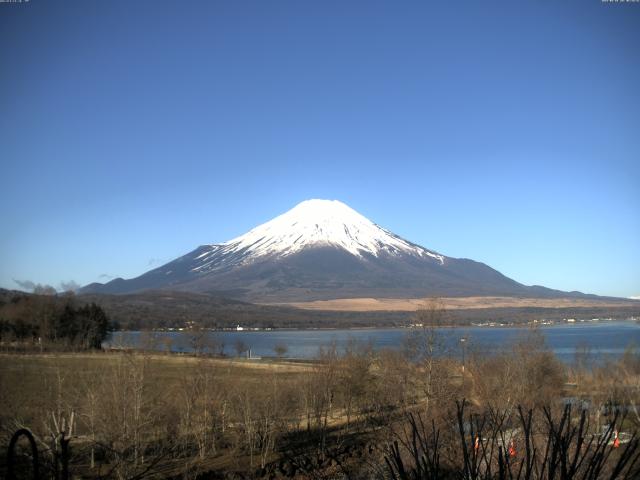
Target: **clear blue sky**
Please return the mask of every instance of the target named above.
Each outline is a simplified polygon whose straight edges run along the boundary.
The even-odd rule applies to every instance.
[[[205,243],[223,242],[309,198],[339,199],[381,225],[414,242],[448,255],[479,260],[524,283],[617,296],[640,295],[640,3],[610,4],[598,0],[564,1],[347,2],[341,1],[31,1],[24,3],[0,3],[0,287],[17,288],[14,279],[59,285],[62,280],[84,284],[113,276],[132,277]]]

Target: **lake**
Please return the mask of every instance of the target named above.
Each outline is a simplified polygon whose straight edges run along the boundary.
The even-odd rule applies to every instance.
[[[370,344],[376,349],[400,349],[408,335],[416,330],[395,329],[294,330],[207,332],[208,342],[222,344],[227,355],[236,355],[235,345],[239,341],[250,347],[252,357],[275,356],[274,347],[279,344],[287,346],[286,358],[310,359],[317,355],[319,348],[335,342],[340,350],[353,341],[363,344]],[[600,321],[569,324],[564,324],[536,327],[544,336],[546,345],[564,362],[571,363],[574,359],[577,351],[588,350],[594,358],[600,361],[621,356],[627,347],[640,345],[640,324],[633,321]],[[527,335],[532,330],[528,327],[460,327],[439,329],[444,345],[452,355],[462,355],[462,345],[466,351],[496,352],[507,349],[516,341]],[[160,351],[169,349],[174,352],[193,352],[192,334],[185,331],[167,332],[114,332],[105,342],[105,346],[120,347],[144,347]]]

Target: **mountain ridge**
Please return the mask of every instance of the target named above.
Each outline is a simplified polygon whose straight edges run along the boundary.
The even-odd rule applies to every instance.
[[[80,293],[124,294],[158,289],[219,294],[252,302],[307,301],[362,297],[383,297],[414,298],[432,296],[515,296],[545,297],[584,296],[581,292],[564,292],[540,286],[526,286],[481,263],[470,259],[448,257],[409,241],[381,227],[339,201],[314,199],[302,202],[283,214],[250,230],[245,234],[220,244],[205,244],[174,260],[132,279],[117,278],[105,284],[94,283],[81,288]]]

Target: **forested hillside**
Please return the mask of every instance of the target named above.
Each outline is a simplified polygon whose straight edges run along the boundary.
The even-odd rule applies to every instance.
[[[103,309],[95,303],[83,303],[71,294],[60,295],[48,294],[25,294],[18,292],[3,291],[0,295],[0,342],[7,345],[50,347],[65,347],[77,349],[86,349],[99,348],[110,328],[110,322]]]

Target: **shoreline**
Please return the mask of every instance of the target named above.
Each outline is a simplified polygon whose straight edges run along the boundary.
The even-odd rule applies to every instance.
[[[546,328],[560,326],[569,326],[588,325],[608,323],[640,323],[640,318],[631,317],[627,318],[609,318],[587,319],[548,320],[518,323],[487,322],[464,324],[442,324],[434,327],[438,329],[463,329],[474,328],[493,329],[538,327],[539,328]],[[401,326],[354,326],[334,327],[286,328],[270,327],[272,328],[244,327],[239,330],[235,328],[225,328],[221,329],[209,328],[201,328],[202,331],[218,333],[256,333],[314,331],[342,331],[351,330],[356,331],[379,330],[417,330],[431,327],[416,324]],[[127,330],[115,330],[110,333],[189,333],[194,330],[183,328]]]

